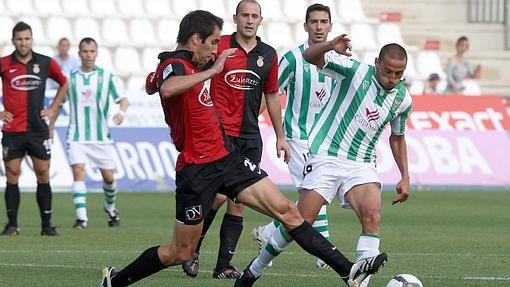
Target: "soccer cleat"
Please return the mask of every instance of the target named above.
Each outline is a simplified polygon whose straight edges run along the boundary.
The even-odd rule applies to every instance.
[[[376,256],[363,259],[360,259],[354,263],[349,274],[347,279],[347,283],[349,287],[360,287],[362,282],[370,275],[376,273],[379,269],[387,260],[387,253],[381,253]]]
[[[83,220],[81,220],[77,219],[72,227],[72,228],[82,230],[80,229],[85,229],[87,226],[87,221]]]
[[[187,275],[191,277],[195,277],[198,275],[199,267],[199,260],[200,254],[197,252],[195,252],[190,260],[182,264],[181,266],[183,270]]]
[[[6,225],[4,229],[0,235],[1,236],[16,236],[20,234],[20,229],[16,226],[14,226]]]
[[[317,268],[322,269],[331,269],[331,267],[329,265],[319,258],[317,258],[316,265]]]
[[[234,287],[248,287],[253,286],[253,284],[261,277],[255,277],[249,269],[253,261],[245,268],[245,269],[241,274],[239,278],[235,281]]]
[[[111,283],[111,279],[118,273],[115,267],[108,266],[104,268],[103,267],[102,274],[103,272],[103,276],[100,287],[112,287]]]
[[[259,255],[263,248],[264,249],[268,242],[264,236],[263,234],[264,232],[264,226],[256,226],[251,232],[258,245],[259,253]],[[267,266],[267,267],[271,267],[272,266],[272,262],[271,260]]]
[[[55,227],[51,226],[45,226],[47,227],[43,227],[40,234],[42,235],[40,236],[58,236],[59,234],[57,232]]]
[[[227,266],[219,269],[215,268],[213,271],[213,275],[212,273],[213,278],[220,279],[236,279],[240,277],[242,275],[241,274],[235,267],[231,266]]]
[[[115,208],[112,213],[105,208],[104,211],[106,212],[108,219],[108,226],[111,227],[119,227],[120,225],[120,220],[119,213]]]

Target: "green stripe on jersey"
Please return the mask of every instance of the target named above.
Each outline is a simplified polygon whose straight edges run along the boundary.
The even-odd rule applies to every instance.
[[[323,142],[332,126],[335,119],[342,103],[353,79],[354,78],[350,77],[344,79],[340,84],[339,91],[335,94],[336,98],[333,106],[331,111],[327,115],[325,122],[321,127],[311,144],[309,143],[310,150],[313,154],[317,154],[320,146]],[[355,72],[359,67],[359,62],[355,61],[352,68]],[[320,113],[319,118],[321,118],[325,112],[327,108],[323,108]],[[312,128],[312,131],[318,123],[318,119]]]
[[[285,113],[284,118],[284,125],[286,134],[288,138],[292,138],[293,134],[292,124],[293,116],[292,106],[294,105],[295,97],[295,82],[291,80],[290,84],[290,88],[287,93],[287,101]],[[296,67],[296,59],[293,53],[289,52],[284,55],[284,58],[282,58],[282,61],[286,60],[288,62],[288,66],[287,66],[282,74],[279,79],[280,85],[283,84],[283,81],[286,81],[290,75],[290,71],[291,67]],[[280,61],[280,66],[282,63]]]
[[[302,87],[301,106],[299,114],[298,123],[299,128],[300,132],[300,139],[307,139],[308,137],[306,127],[308,112],[310,101],[311,79],[310,68],[307,70],[303,68],[302,75],[302,81],[301,83]],[[299,47],[301,53],[304,53],[304,44]],[[303,66],[308,65],[303,58]]]
[[[103,89],[103,78],[104,70],[102,69],[98,69],[98,82],[96,94],[96,126],[97,140],[99,141],[103,141],[102,124],[103,114],[102,116],[101,109],[101,96]]]

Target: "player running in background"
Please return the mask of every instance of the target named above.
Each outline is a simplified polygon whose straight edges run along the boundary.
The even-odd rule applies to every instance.
[[[51,152],[51,140],[47,121],[54,121],[58,115],[59,107],[65,96],[68,86],[67,81],[56,61],[49,57],[32,51],[32,28],[24,22],[17,22],[12,31],[12,42],[16,50],[10,55],[0,58],[0,75],[2,79],[2,86],[4,111],[0,112],[0,120],[4,122],[2,130],[3,134],[2,140],[3,156],[7,181],[5,191],[5,200],[8,222],[1,235],[18,235],[19,231],[17,219],[20,202],[20,193],[18,183],[21,171],[21,162],[26,154],[30,155],[37,180],[36,196],[42,222],[41,235],[55,236],[59,234],[51,224],[52,206],[52,193],[49,181],[49,176]],[[50,107],[45,109],[44,104],[46,81],[48,77],[56,81],[59,87]]]
[[[276,145],[278,156],[280,151],[284,152],[284,161],[288,162],[290,156],[289,149],[284,137],[281,114],[281,103],[278,91],[278,74],[277,55],[275,49],[261,41],[257,34],[257,30],[262,21],[261,8],[258,2],[253,0],[243,0],[238,3],[233,18],[238,30],[231,35],[223,35],[218,45],[218,53],[230,48],[236,48],[235,52],[226,59],[224,70],[218,75],[211,79],[211,93],[214,103],[220,114],[220,118],[226,133],[237,147],[242,155],[247,157],[256,167],[260,164],[263,146],[258,123],[258,116],[262,109],[264,98],[275,131],[277,140]],[[220,279],[236,279],[241,274],[230,264],[243,228],[243,205],[235,203],[222,194],[218,194],[212,208],[204,219],[204,228],[193,259],[182,266],[184,271],[191,277],[197,276],[199,267],[199,253],[202,242],[219,208],[227,201],[227,211],[224,215],[220,230],[220,243],[216,266],[213,271],[213,277]]]
[[[294,187],[298,188],[304,176],[305,161],[309,154],[307,142],[309,132],[316,117],[329,98],[336,81],[318,72],[316,66],[309,64],[303,57],[303,52],[311,45],[326,41],[332,27],[330,11],[330,7],[320,4],[313,4],[307,8],[305,19],[304,28],[308,34],[308,38],[306,42],[287,52],[281,59],[279,65],[279,79],[280,93],[287,93],[286,108],[284,115],[284,130],[287,142],[290,148],[292,156],[288,164],[288,168]],[[260,249],[264,248],[269,240],[272,233],[281,224],[277,221],[272,221],[266,225],[255,227],[252,232],[256,238]],[[329,240],[329,231],[326,205],[322,205],[316,220],[313,224],[314,228]],[[322,260],[317,259],[316,266],[323,269],[328,267]]]
[[[81,66],[70,73],[69,78],[70,83],[68,97],[70,107],[69,124],[67,136],[69,162],[72,168],[74,181],[72,186],[73,202],[76,213],[76,220],[72,228],[83,229],[87,227],[88,220],[86,206],[85,164],[89,162],[98,167],[103,178],[103,188],[105,197],[104,204],[104,209],[107,215],[107,220],[110,227],[119,226],[120,222],[118,212],[115,206],[117,190],[113,172],[114,168],[114,162],[112,156],[114,152],[113,141],[110,136],[108,125],[108,115],[111,99],[120,106],[120,110],[113,117],[114,124],[118,125],[122,123],[129,104],[127,99],[123,94],[114,75],[110,72],[95,65],[97,54],[97,42],[91,38],[83,38],[79,44],[79,56],[81,60]]]
[[[172,139],[179,153],[176,165],[176,222],[174,226],[172,242],[166,245],[156,246],[146,249],[140,256],[119,272],[113,267],[104,267],[101,286],[108,287],[127,286],[168,267],[184,263],[191,258],[202,231],[203,219],[213,204],[217,192],[221,191],[234,200],[281,221],[289,235],[306,251],[321,258],[343,277],[343,280],[351,282],[363,280],[368,274],[375,273],[385,261],[387,255],[383,254],[353,265],[329,242],[301,217],[296,206],[283,195],[269,179],[266,173],[241,154],[224,133],[216,110],[204,82],[219,74],[223,69],[226,58],[235,52],[235,49],[227,49],[218,56],[216,62],[208,69],[201,70],[213,57],[216,53],[223,21],[209,12],[198,10],[187,14],[181,22],[177,40],[178,45],[175,51],[161,53],[159,57],[161,61],[156,72],[148,76],[146,89],[150,94],[159,91],[166,122],[171,129]]]
[[[407,62],[407,54],[404,48],[397,44],[384,45],[375,61],[375,66],[369,65],[334,54],[326,54],[330,51],[350,56],[350,40],[345,34],[331,40],[310,46],[303,55],[308,62],[317,66],[320,72],[338,80],[340,84],[332,91],[330,99],[319,115],[309,135],[308,143],[310,155],[305,164],[305,176],[300,186],[300,194],[298,209],[307,222],[314,222],[323,203],[331,203],[336,195],[344,206],[353,208],[362,226],[356,249],[357,262],[379,255],[379,235],[381,196],[382,184],[378,177],[375,167],[375,147],[386,124],[391,123],[390,147],[402,177],[396,188],[398,195],[392,203],[403,202],[409,197],[409,179],[406,144],[404,134],[406,120],[411,110],[412,99],[404,84],[402,78]],[[270,261],[286,249],[292,241],[283,235],[280,228],[272,234],[271,240],[238,280],[238,286],[250,286],[242,283],[260,277],[264,269]]]

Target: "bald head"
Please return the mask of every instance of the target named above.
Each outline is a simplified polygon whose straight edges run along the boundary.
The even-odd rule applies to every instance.
[[[391,43],[386,45],[381,48],[378,59],[379,58],[380,60],[384,60],[386,56],[389,59],[401,61],[405,61],[407,64],[407,53],[405,49],[400,45],[395,43]]]
[[[240,7],[246,3],[256,4],[259,8],[259,15],[261,15],[261,7],[259,3],[255,0],[242,0],[237,4],[236,9],[236,16],[239,13]]]

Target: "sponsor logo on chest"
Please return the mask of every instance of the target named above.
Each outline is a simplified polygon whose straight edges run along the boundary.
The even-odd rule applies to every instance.
[[[207,107],[211,107],[213,106],[213,102],[208,90],[206,86],[204,85],[203,85],[200,93],[199,94],[198,99],[201,104]]]
[[[239,70],[233,70],[226,73],[224,77],[224,81],[231,87],[236,89],[245,90],[253,90],[260,85],[261,79],[259,75],[253,71],[249,70],[237,69]]]
[[[370,110],[367,106],[364,111],[364,112],[360,110],[355,116],[355,119],[359,126],[363,128],[367,128],[370,130],[375,132],[379,129],[380,125],[379,121],[380,117],[380,113],[378,108],[374,108],[373,110]]]
[[[14,77],[11,81],[11,85],[14,89],[23,91],[27,91],[37,89],[42,82],[41,78],[38,76],[34,75],[30,75],[24,74],[25,75],[21,75]]]

